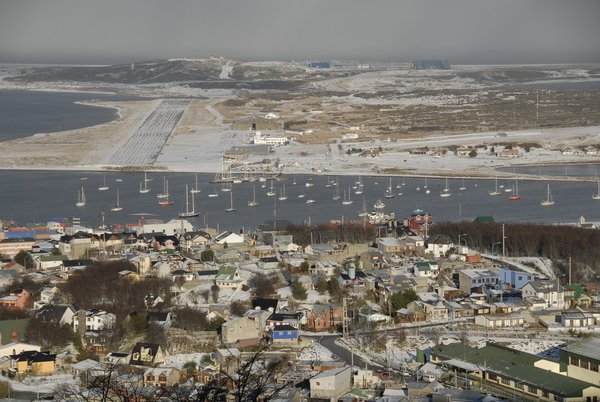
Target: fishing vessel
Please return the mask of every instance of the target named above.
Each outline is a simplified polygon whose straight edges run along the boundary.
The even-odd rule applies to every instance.
[[[122,211],[123,209],[120,205],[119,190],[117,187],[116,196],[116,205],[110,209],[112,210],[110,211],[117,212]]]
[[[549,184],[547,184],[547,195],[546,199],[540,202],[540,205],[543,206],[551,206],[555,204],[550,191]]]
[[[75,204],[78,207],[82,207],[86,205],[86,199],[83,186],[82,186],[80,191],[78,191],[78,196],[77,200]]]
[[[188,191],[188,186],[186,183],[186,188],[185,192],[186,196],[186,211],[184,212],[179,212],[178,215],[181,218],[195,217],[199,216],[199,212],[195,211],[194,195],[195,194],[190,191]],[[189,196],[190,192],[192,195],[192,208],[190,211],[189,206]]]

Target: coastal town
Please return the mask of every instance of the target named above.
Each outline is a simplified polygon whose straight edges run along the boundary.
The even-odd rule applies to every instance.
[[[49,395],[67,400],[102,400],[98,395],[110,395],[119,400],[265,400],[305,401],[489,400],[493,399],[583,401],[600,396],[597,383],[600,340],[594,336],[600,314],[596,307],[598,288],[594,282],[574,282],[570,265],[564,276],[548,258],[519,258],[507,249],[506,237],[484,249],[469,248],[471,233],[436,233],[433,215],[418,209],[408,216],[379,225],[348,223],[341,233],[338,221],[315,228],[298,227],[284,221],[270,221],[254,233],[217,232],[214,228],[194,228],[188,220],[145,221],[123,228],[92,228],[75,219],[56,219],[36,227],[17,227],[6,221],[0,234],[1,274],[0,320],[2,381],[7,392]],[[492,225],[493,217],[478,217],[478,225]]]

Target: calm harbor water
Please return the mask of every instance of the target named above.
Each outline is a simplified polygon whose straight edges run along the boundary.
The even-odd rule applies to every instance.
[[[0,90],[0,141],[6,141],[31,135],[42,132],[48,133],[85,127],[105,123],[118,118],[117,111],[111,108],[90,106],[74,103],[79,101],[102,100],[133,100],[138,98],[128,96],[74,92],[56,92],[13,90]]]
[[[452,196],[445,198],[439,197],[446,180],[430,178],[427,183],[430,194],[425,193],[425,181],[421,178],[392,178],[392,187],[395,194],[402,192],[402,196],[384,199],[385,188],[389,185],[389,177],[362,177],[364,193],[357,196],[351,188],[358,176],[287,176],[273,184],[278,196],[283,190],[283,182],[288,198],[285,202],[265,195],[271,186],[268,180],[262,189],[262,182],[234,184],[232,193],[222,192],[222,185],[209,183],[214,176],[210,174],[198,174],[198,180],[201,192],[195,195],[195,205],[201,216],[190,219],[196,227],[208,226],[235,231],[242,229],[250,230],[273,218],[286,219],[299,224],[309,221],[316,223],[332,220],[360,220],[358,213],[363,210],[363,201],[367,210],[373,210],[373,204],[380,198],[386,205],[385,212],[395,212],[397,217],[407,216],[417,208],[426,210],[437,220],[454,220],[471,219],[480,215],[492,215],[497,221],[516,222],[574,223],[582,215],[589,221],[600,221],[600,201],[591,199],[597,191],[596,182],[554,182],[549,185],[556,204],[550,207],[541,207],[539,202],[546,198],[547,183],[543,181],[518,181],[519,201],[508,200],[511,193],[503,192],[513,184],[499,179],[501,195],[492,197],[487,193],[495,187],[494,180],[464,180],[465,190],[458,190],[464,183],[459,179],[447,180]],[[107,224],[122,223],[137,223],[141,214],[146,214],[146,219],[156,218],[166,220],[177,217],[177,212],[185,211],[185,185],[194,186],[195,175],[187,173],[154,173],[147,175],[154,180],[147,183],[151,193],[141,195],[138,190],[143,177],[142,173],[116,173],[57,171],[2,171],[0,175],[0,218],[14,220],[18,223],[43,222],[52,217],[78,217],[92,226],[99,226],[103,211]],[[170,197],[176,204],[167,208],[159,206],[156,194],[163,191],[163,177],[168,178]],[[350,192],[353,204],[345,205],[332,199],[337,187],[325,187],[329,180],[338,180],[340,195]],[[85,207],[76,207],[77,193],[83,187],[88,201]],[[120,195],[121,212],[113,212],[109,209],[115,205],[117,187]],[[250,208],[247,204],[253,197],[255,187],[257,206]],[[109,191],[98,191],[105,177]],[[226,212],[232,201],[235,212]],[[218,192],[219,197],[211,198],[207,194]],[[307,199],[315,199],[315,204],[305,204]],[[303,192],[306,198],[297,198]],[[312,187],[305,187],[310,180]]]

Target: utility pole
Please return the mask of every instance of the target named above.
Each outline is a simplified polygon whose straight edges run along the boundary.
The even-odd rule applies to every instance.
[[[506,240],[505,231],[505,226],[506,225],[502,224],[502,255],[504,259],[506,257],[505,248],[505,238]]]
[[[342,321],[342,329],[343,339],[347,339],[348,337],[348,319],[347,304],[347,300],[344,296],[343,300],[343,304],[342,309],[343,307],[342,316],[343,314]]]

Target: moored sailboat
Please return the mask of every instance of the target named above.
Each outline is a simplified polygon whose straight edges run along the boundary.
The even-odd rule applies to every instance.
[[[186,191],[185,189],[186,197],[186,211],[184,212],[179,212],[178,215],[180,218],[195,217],[199,216],[199,212],[195,212],[195,206],[194,199],[195,197],[193,192],[192,195],[192,208],[190,211],[189,206],[189,195],[192,191],[188,191],[188,186],[186,183]]]
[[[546,199],[540,202],[540,205],[543,206],[551,206],[555,204],[550,191],[549,184],[547,186],[547,195]]]
[[[123,209],[120,205],[119,193],[119,189],[117,187],[116,198],[116,205],[110,209],[112,210],[110,211],[117,212],[122,211]]]
[[[82,207],[86,205],[86,200],[83,186],[82,186],[80,191],[78,191],[78,198],[75,204],[76,204],[77,207]]]

